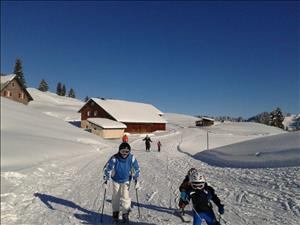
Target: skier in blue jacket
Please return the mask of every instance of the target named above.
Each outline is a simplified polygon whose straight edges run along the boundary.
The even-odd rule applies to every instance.
[[[118,223],[119,217],[119,212],[122,211],[122,222],[128,225],[129,221],[129,215],[131,203],[131,199],[129,195],[129,187],[132,178],[135,182],[135,188],[138,189],[139,185],[138,178],[140,174],[140,171],[138,163],[133,154],[131,154],[131,148],[129,144],[123,141],[119,147],[119,151],[109,159],[104,168],[104,175],[105,185],[111,177],[112,181],[112,185],[113,189],[112,198],[113,223]]]
[[[224,211],[224,206],[216,194],[214,189],[206,183],[205,177],[197,170],[193,168],[188,178],[186,177],[179,189],[180,189],[181,193],[179,205],[180,208],[184,208],[187,203],[188,205],[190,201],[192,202],[193,214],[193,225],[201,225],[201,221],[204,220],[206,221],[207,225],[221,225],[216,219],[215,215],[212,208],[212,200],[218,207],[218,212],[223,215]]]

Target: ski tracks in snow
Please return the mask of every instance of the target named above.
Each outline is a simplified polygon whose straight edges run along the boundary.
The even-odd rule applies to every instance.
[[[168,143],[164,148],[160,157],[160,163],[165,170],[160,169],[160,173],[167,177],[154,180],[160,180],[169,188],[159,187],[158,197],[160,195],[161,203],[170,207],[176,207],[179,193],[178,188],[189,168],[194,167],[201,169],[206,176],[208,183],[212,185],[215,189],[220,198],[225,205],[225,215],[222,216],[228,224],[237,225],[262,224],[267,225],[298,224],[300,208],[299,180],[300,172],[300,168],[296,167],[288,168],[252,169],[220,168],[210,166],[183,153],[173,154],[179,144],[184,138],[181,134],[177,134],[177,140],[164,141]],[[170,205],[171,200],[167,197],[175,199]],[[163,195],[162,193],[168,193]]]
[[[89,155],[80,155],[67,159],[48,162],[40,165],[36,168],[30,168],[31,172],[24,170],[24,174],[31,174],[22,180],[18,177],[19,181],[23,181],[22,185],[16,185],[11,194],[7,193],[0,197],[1,199],[16,195],[17,198],[4,199],[11,204],[3,207],[5,217],[1,219],[2,224],[79,224],[78,220],[73,216],[76,211],[90,212],[84,207],[89,205],[89,201],[95,198],[87,197],[85,193],[90,193],[89,186],[85,182],[87,177],[95,175],[90,172],[96,172],[98,171],[90,167],[97,165],[99,153],[92,157]],[[99,176],[101,169],[99,165],[98,175],[92,180],[99,183]],[[7,179],[8,176],[1,175],[2,179]],[[82,190],[83,186],[87,189]]]
[[[217,194],[225,205],[225,213],[222,217],[228,225],[297,225],[300,214],[300,196],[299,192],[300,168],[247,169],[238,169],[213,167],[177,150],[178,145],[189,138],[179,132],[159,137],[153,137],[152,152],[145,152],[144,142],[136,139],[132,144],[133,153],[139,162],[141,169],[141,189],[138,193],[141,213],[141,218],[138,218],[137,204],[133,184],[130,190],[133,208],[130,217],[133,224],[141,224],[174,225],[181,224],[181,220],[173,215],[174,210],[177,206],[179,193],[178,188],[190,167],[200,168],[206,177],[209,184],[215,188]],[[1,173],[1,179],[14,184],[14,189],[1,194],[1,200],[2,224],[8,225],[23,224],[98,224],[100,217],[100,212],[102,205],[104,190],[102,186],[102,170],[105,163],[116,150],[111,147],[94,153],[90,152],[85,155],[75,155],[71,158],[48,161],[33,168],[13,173]],[[110,224],[111,208],[111,185],[109,181],[104,210],[104,221],[103,225]],[[155,142],[158,138],[163,143],[161,153],[156,152]]]

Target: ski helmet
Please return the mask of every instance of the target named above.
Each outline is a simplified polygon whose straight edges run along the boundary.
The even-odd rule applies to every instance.
[[[193,171],[189,177],[189,179],[191,183],[192,188],[195,189],[203,189],[205,186],[206,181],[204,176],[198,171],[196,170],[197,171]]]
[[[190,176],[194,171],[198,171],[197,170],[196,168],[193,168],[189,169],[189,170],[187,175]]]

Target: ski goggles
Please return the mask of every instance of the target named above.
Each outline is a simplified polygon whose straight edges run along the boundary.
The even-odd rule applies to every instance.
[[[130,150],[126,148],[124,149],[120,149],[119,153],[120,151],[120,154],[124,155],[128,155],[130,151]]]
[[[195,182],[191,183],[192,188],[195,189],[201,190],[202,189],[205,187],[205,182]]]

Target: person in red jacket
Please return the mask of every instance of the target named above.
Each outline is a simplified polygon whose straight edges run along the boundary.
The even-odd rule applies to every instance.
[[[128,137],[125,133],[122,138],[122,140],[123,144],[124,142],[128,143]]]

